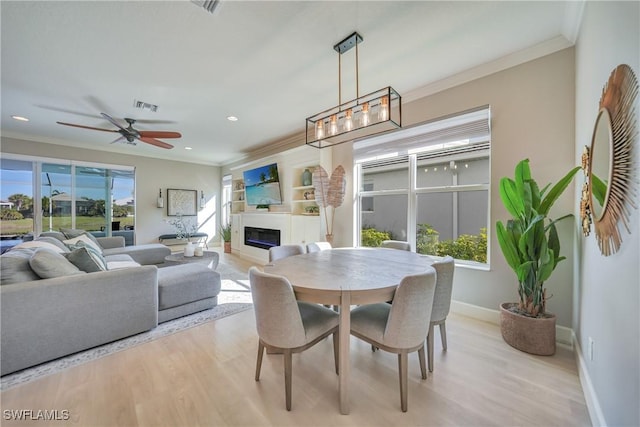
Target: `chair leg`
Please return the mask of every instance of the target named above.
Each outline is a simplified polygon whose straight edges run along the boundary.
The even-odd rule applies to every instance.
[[[428,366],[429,372],[433,372],[433,368],[434,348],[434,336],[433,338],[434,330],[434,325],[430,323],[429,330],[427,337],[428,357]]]
[[[255,377],[255,381],[259,381],[260,374],[261,370],[261,366],[263,357],[264,349],[264,345],[259,340],[259,344],[257,357],[256,368]]]
[[[292,351],[289,349],[285,349],[284,352],[285,387],[286,407],[287,411],[291,411],[291,405],[292,383]]]
[[[400,390],[401,404],[401,408],[403,412],[407,412],[408,406],[407,402],[408,386],[408,367],[407,369],[408,361],[408,354],[405,352],[401,352],[403,353],[398,354],[399,370]]]
[[[422,380],[423,379],[427,379],[427,375],[425,359],[425,346],[423,342],[423,345],[418,351],[419,360]]]
[[[443,350],[446,351],[447,349],[446,329],[446,328],[444,320],[439,326],[442,345]]]
[[[335,370],[337,375],[339,375],[339,332],[337,331],[333,333],[333,340],[334,356]]]

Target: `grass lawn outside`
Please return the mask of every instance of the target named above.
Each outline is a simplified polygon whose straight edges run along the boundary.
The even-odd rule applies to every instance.
[[[33,218],[26,218],[19,220],[6,220],[0,221],[0,235],[4,236],[23,235],[33,231]],[[76,224],[75,228],[90,231],[100,231],[101,227],[105,227],[105,219],[101,217],[76,216]],[[61,228],[71,228],[71,216],[64,217],[52,217],[51,230],[57,230]],[[125,226],[134,226],[134,219],[133,215],[128,217],[124,217],[112,218],[113,222],[120,222],[120,229],[124,229]],[[43,217],[43,230],[49,230],[49,217]]]

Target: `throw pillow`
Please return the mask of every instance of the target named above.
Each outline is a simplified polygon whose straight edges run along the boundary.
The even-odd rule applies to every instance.
[[[64,234],[67,239],[71,239],[77,237],[86,233],[86,230],[80,229],[75,229],[61,228],[58,230]]]
[[[61,248],[55,244],[45,241],[41,240],[35,240],[33,241],[29,241],[23,242],[15,246],[14,246],[13,250],[18,249],[31,249],[35,250],[35,249],[44,247],[52,250],[59,253],[63,253],[67,250]]]
[[[97,239],[94,235],[84,230],[80,229],[70,229],[60,228],[61,232],[65,235],[66,239],[73,239],[81,236],[85,236],[93,241],[96,246],[101,250],[103,249]]]
[[[107,270],[107,265],[105,260],[101,253],[89,246],[81,246],[64,255],[69,261],[81,270],[88,273]]]
[[[0,285],[6,285],[16,283],[26,282],[41,279],[31,268],[29,262],[34,250],[25,248],[23,249],[18,249],[14,248],[0,256]]]
[[[64,254],[65,253],[69,252],[69,250],[62,241],[54,237],[41,237],[43,236],[36,238],[35,241],[40,241],[50,243],[56,246],[62,250]]]
[[[80,274],[85,274],[70,262],[61,254],[46,248],[37,248],[29,260],[29,264],[33,270],[39,277],[43,279]]]
[[[91,247],[102,255],[102,247],[91,239],[85,234],[74,238],[62,241],[64,244],[72,250],[76,249],[79,246],[84,246]]]

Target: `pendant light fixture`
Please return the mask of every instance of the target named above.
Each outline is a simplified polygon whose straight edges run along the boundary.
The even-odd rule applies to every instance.
[[[358,57],[358,44],[364,40],[356,31],[333,47],[338,54],[339,61],[338,72],[339,76],[338,97],[338,106],[331,108],[306,119],[306,144],[318,148],[324,148],[372,135],[384,132],[401,127],[401,96],[390,86],[363,96],[359,95]],[[341,55],[355,46],[356,98],[346,102],[342,103]]]

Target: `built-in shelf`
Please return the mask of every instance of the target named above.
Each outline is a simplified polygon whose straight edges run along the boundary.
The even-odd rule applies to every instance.
[[[245,190],[244,181],[241,179],[232,180],[232,213],[240,213],[245,211]]]
[[[306,165],[304,166],[293,169],[293,181],[291,201],[292,207],[292,214],[297,215],[304,215],[315,216],[319,215],[319,209],[315,201],[314,186],[312,185],[302,185],[302,177],[303,173],[307,168],[311,173],[318,165]],[[310,211],[317,208],[318,212]]]

